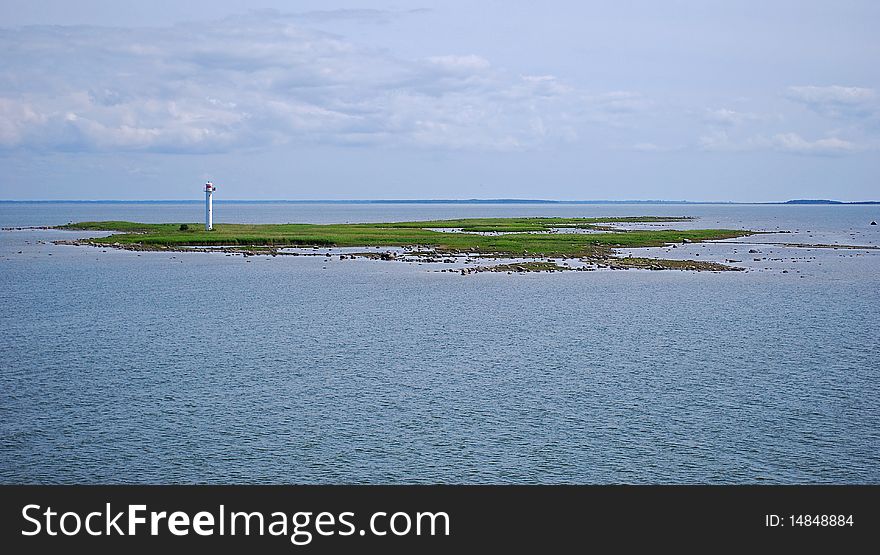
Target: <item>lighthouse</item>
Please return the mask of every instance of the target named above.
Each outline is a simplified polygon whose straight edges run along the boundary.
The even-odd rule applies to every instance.
[[[207,232],[213,229],[212,199],[212,195],[216,188],[214,187],[212,182],[208,181],[205,185],[205,228]]]

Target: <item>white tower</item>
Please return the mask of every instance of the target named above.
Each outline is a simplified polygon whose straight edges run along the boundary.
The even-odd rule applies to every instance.
[[[205,185],[205,228],[207,232],[213,229],[212,199],[212,195],[216,188],[209,180]]]

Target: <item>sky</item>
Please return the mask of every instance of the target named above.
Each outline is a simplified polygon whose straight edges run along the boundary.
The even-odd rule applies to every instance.
[[[880,3],[873,1],[558,1],[459,1],[372,2],[221,0],[126,2],[98,0],[0,0],[0,199],[199,199],[205,179],[218,185],[217,199],[324,199],[517,198],[571,200],[777,201],[797,198],[880,199]]]

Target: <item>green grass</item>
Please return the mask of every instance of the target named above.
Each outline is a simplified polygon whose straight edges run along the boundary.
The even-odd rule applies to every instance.
[[[490,218],[366,224],[216,224],[213,231],[205,231],[203,225],[190,223],[187,231],[180,231],[180,223],[152,224],[116,221],[102,222],[85,222],[60,226],[60,229],[117,231],[121,233],[102,238],[90,239],[92,243],[152,247],[215,246],[223,245],[244,247],[263,246],[316,246],[365,247],[424,246],[447,252],[478,252],[485,255],[544,256],[609,256],[614,247],[646,247],[686,241],[695,242],[745,236],[753,232],[742,230],[711,229],[693,230],[637,230],[590,234],[550,233],[553,228],[567,227],[605,229],[604,223],[643,223],[684,221],[688,218],[640,217],[622,218]],[[502,235],[482,235],[475,233],[453,233],[433,231],[426,228],[459,228],[473,232],[506,232]]]

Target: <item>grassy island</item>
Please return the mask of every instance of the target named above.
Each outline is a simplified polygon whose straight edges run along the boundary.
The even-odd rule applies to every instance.
[[[140,250],[188,250],[199,247],[221,247],[228,252],[285,254],[278,250],[290,247],[405,247],[420,255],[467,255],[485,258],[578,258],[614,267],[630,267],[722,270],[732,268],[715,263],[615,257],[614,248],[647,247],[740,237],[754,232],[743,230],[713,229],[682,230],[664,229],[619,229],[614,224],[646,224],[686,221],[690,218],[645,217],[591,218],[492,218],[356,224],[216,224],[214,230],[206,232],[201,224],[153,224],[116,221],[73,223],[58,228],[70,230],[95,230],[120,232],[109,236],[82,240],[76,243]]]

